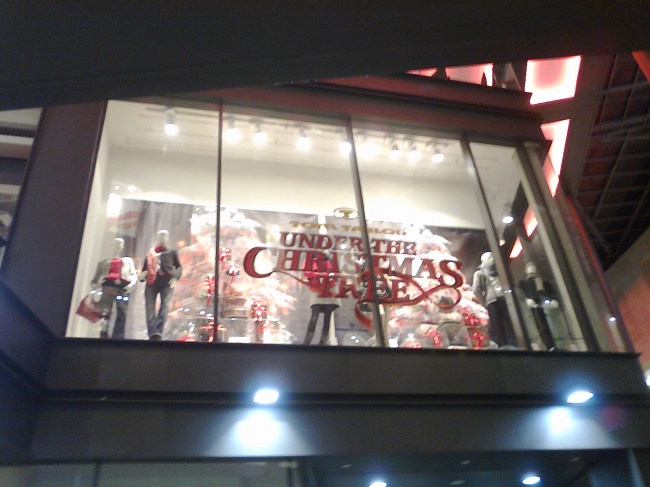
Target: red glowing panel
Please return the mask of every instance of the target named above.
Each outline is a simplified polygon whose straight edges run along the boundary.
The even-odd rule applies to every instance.
[[[526,212],[523,219],[523,223],[527,236],[530,237],[538,225],[538,221],[531,207],[529,207]]]
[[[477,84],[481,84],[483,75],[485,75],[488,86],[492,86],[493,70],[493,64],[483,64],[481,65],[476,65],[456,67],[446,68],[447,75],[451,80]],[[423,76],[430,77],[438,70],[435,68],[427,68],[429,69],[412,70],[407,73]]]
[[[557,191],[557,187],[559,183],[559,179],[553,168],[553,166],[548,158],[547,158],[542,167],[543,173],[552,196],[554,197]]]
[[[533,93],[530,101],[532,105],[564,99],[571,98],[575,95],[577,80],[580,66],[581,56],[544,60],[528,60],[525,87],[525,91]]]
[[[541,128],[546,139],[552,141],[548,155],[551,161],[556,176],[559,177],[561,171],[570,120],[566,119],[541,125]]]
[[[519,238],[518,237],[514,243],[512,250],[510,254],[510,259],[514,259],[518,257],[521,253],[523,249],[522,244]]]

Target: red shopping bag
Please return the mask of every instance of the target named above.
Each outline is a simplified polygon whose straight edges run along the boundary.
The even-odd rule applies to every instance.
[[[94,323],[102,320],[102,316],[98,308],[91,295],[89,294],[80,303],[76,313],[86,319]]]

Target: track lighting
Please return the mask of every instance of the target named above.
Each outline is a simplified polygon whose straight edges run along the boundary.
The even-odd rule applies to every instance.
[[[228,128],[224,133],[224,138],[230,143],[234,143],[238,142],[241,138],[241,132],[236,127],[234,121],[230,121]]]
[[[311,142],[309,138],[305,134],[304,130],[301,130],[298,138],[296,141],[296,146],[301,150],[307,150],[311,147]]]
[[[256,130],[253,136],[253,140],[256,145],[263,145],[268,141],[268,137],[266,133],[262,131],[260,126],[258,125],[257,124]]]
[[[164,126],[164,130],[167,135],[174,136],[179,132],[179,128],[176,124],[176,116],[175,111],[173,108],[166,110],[167,120]]]
[[[432,161],[435,163],[439,163],[443,162],[445,157],[443,153],[437,148],[436,148],[432,157]]]
[[[401,152],[397,144],[393,143],[390,150],[389,157],[394,160],[395,160],[401,157]]]
[[[410,162],[416,162],[421,158],[421,154],[417,149],[415,145],[412,145],[408,154],[407,157]]]
[[[369,158],[375,156],[379,151],[379,147],[374,143],[369,141],[365,141],[361,146],[361,151],[362,155]]]
[[[339,145],[339,152],[344,155],[346,155],[350,153],[352,148],[351,144],[347,139],[345,136]]]

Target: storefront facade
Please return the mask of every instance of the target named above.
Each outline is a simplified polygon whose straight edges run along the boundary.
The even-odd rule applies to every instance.
[[[580,466],[574,475],[596,485],[595,465],[617,465],[629,473],[648,442],[647,388],[629,341],[546,154],[548,147],[525,94],[447,81],[405,76],[269,88],[234,90],[50,108],[43,114],[9,247],[0,272],[9,297],[4,321],[23,324],[4,351],[13,370],[22,370],[29,385],[14,401],[29,403],[14,462],[89,462],[73,475],[83,485],[120,485],[136,473],[103,477],[105,461],[123,473],[121,462],[146,461],[158,478],[170,462],[224,459],[265,459],[282,483],[354,483],[352,477],[370,475],[378,455],[416,462],[413,472],[432,473],[421,465],[447,461],[476,473],[503,453],[513,473],[527,463],[516,456],[528,452],[549,468],[551,450]],[[264,410],[251,402],[260,387],[278,391],[279,403]],[[579,389],[593,393],[593,405],[567,406],[566,397]],[[343,479],[324,458],[343,464],[365,465]],[[243,465],[198,463],[211,477]],[[398,478],[408,466],[384,469]],[[556,477],[549,484],[568,485],[571,479]],[[27,351],[41,349],[38,361]]]

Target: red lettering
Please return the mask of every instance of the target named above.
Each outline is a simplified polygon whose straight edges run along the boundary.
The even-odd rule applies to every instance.
[[[316,240],[316,248],[321,249],[327,249],[331,248],[332,244],[332,238],[327,235],[318,235],[317,239]]]
[[[310,234],[310,235],[305,234],[303,233],[304,234],[299,234],[299,241],[298,246],[301,248],[314,248],[314,240],[315,236]]]
[[[391,281],[392,285],[392,296],[395,301],[409,301],[411,296],[406,293],[408,287],[408,283],[402,279],[401,279]]]
[[[299,270],[301,254],[303,253],[302,251],[292,250],[280,250],[277,264],[275,268],[276,270],[293,271],[297,271]],[[290,265],[287,268],[287,263]]]
[[[265,278],[271,275],[271,271],[265,274],[259,274],[255,269],[254,263],[255,259],[258,254],[266,249],[266,247],[256,247],[249,250],[246,255],[244,259],[243,267],[245,272],[250,276],[254,278]]]
[[[339,281],[339,291],[336,297],[339,298],[347,298],[347,294],[351,294],[353,298],[359,300],[360,296],[357,290],[356,282],[354,280],[350,280],[342,276]]]
[[[386,240],[386,253],[393,254],[395,254],[400,253],[400,249],[402,242],[396,241]]]
[[[293,247],[295,243],[296,238],[296,234],[287,232],[281,232],[280,237],[280,242],[282,246],[287,247]],[[288,237],[292,236],[290,244],[288,241]]]
[[[351,248],[355,249],[360,252],[363,252],[362,245],[362,239],[357,237],[350,237],[350,242]]]
[[[401,266],[398,262],[398,257],[391,255],[389,258],[389,268],[393,271],[411,276],[413,275],[413,271],[412,267],[413,259],[412,257],[404,257]]]
[[[426,272],[429,279],[436,279],[436,272],[434,262],[430,259],[423,259],[420,267],[417,273],[414,277],[419,278],[423,277],[423,272]]]
[[[459,272],[462,268],[462,263],[458,261],[446,260],[442,260],[439,265],[442,273],[453,278],[454,279],[453,283],[449,283],[444,280],[444,275],[441,274],[438,278],[440,282],[451,286],[452,287],[457,288],[461,287],[464,283],[463,275]],[[451,264],[453,267],[449,268]]]

